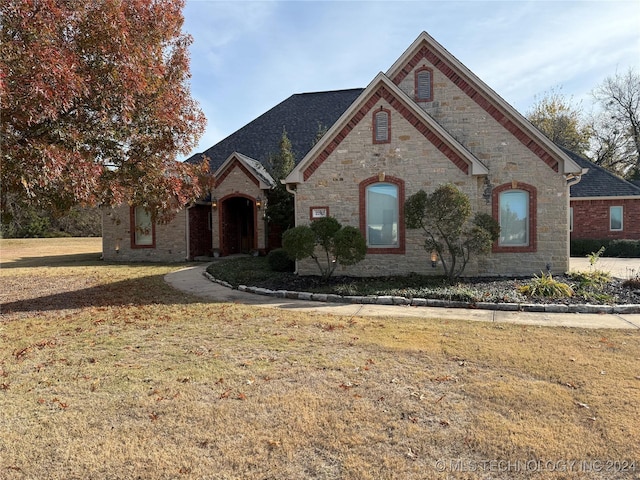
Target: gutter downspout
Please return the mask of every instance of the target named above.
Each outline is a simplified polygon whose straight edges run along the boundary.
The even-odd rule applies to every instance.
[[[571,198],[570,193],[570,187],[580,182],[582,178],[582,176],[589,172],[589,168],[582,168],[580,174],[570,174],[566,175],[567,185],[568,190],[567,201],[567,225],[571,226],[571,211],[570,202]],[[567,243],[567,259],[570,259],[571,253],[570,254],[571,229],[568,229],[567,236],[568,234]]]

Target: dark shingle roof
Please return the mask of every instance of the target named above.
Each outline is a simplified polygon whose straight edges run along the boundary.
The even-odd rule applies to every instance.
[[[570,198],[599,197],[628,196],[640,196],[640,187],[613,174],[602,167],[566,149],[561,149],[576,162],[580,167],[589,169],[589,172],[583,176],[580,182],[570,187]]]
[[[278,152],[280,139],[284,128],[291,143],[296,162],[300,161],[311,148],[319,127],[329,129],[361,93],[363,89],[342,90],[312,93],[295,94],[285,100],[204,152],[210,160],[211,171],[214,171],[235,151],[252,158],[266,166],[270,155]],[[198,162],[202,154],[196,154],[189,158],[186,162]]]

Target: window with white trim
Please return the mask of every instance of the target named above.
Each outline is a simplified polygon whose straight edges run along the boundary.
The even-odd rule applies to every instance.
[[[366,231],[367,245],[376,248],[394,248],[399,246],[399,190],[397,185],[382,182],[369,185],[366,189]]]
[[[623,206],[611,206],[610,209],[609,219],[610,221],[610,231],[623,231]]]
[[[570,207],[570,212],[569,210],[570,215],[569,222],[569,226],[570,232],[572,232],[574,227],[573,226],[574,216],[574,212],[573,207]]]
[[[499,194],[499,219],[500,229],[499,246],[516,247],[529,245],[529,192],[522,190],[513,189],[504,191]]]

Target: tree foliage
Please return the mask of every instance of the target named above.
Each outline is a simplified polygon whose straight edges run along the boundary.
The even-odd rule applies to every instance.
[[[640,73],[631,68],[623,74],[618,73],[605,79],[593,92],[594,97],[601,107],[601,111],[593,120],[593,153],[595,162],[627,178],[634,179],[640,179]]]
[[[445,184],[430,194],[421,190],[409,197],[405,203],[405,219],[407,228],[423,230],[425,237],[424,247],[428,254],[435,252],[441,263],[446,276],[451,283],[461,276],[471,256],[488,253],[492,244],[499,236],[500,228],[498,224],[490,215],[479,213],[475,215],[473,221],[469,222],[472,212],[471,205],[467,196],[454,186],[450,184]]]
[[[316,220],[309,226],[304,225],[287,230],[283,236],[283,248],[292,259],[299,260],[312,257],[318,267],[323,278],[328,279],[333,273],[338,264],[347,266],[355,264],[363,260],[366,254],[366,241],[359,229],[351,226],[342,226],[333,216]]]
[[[589,147],[589,142],[591,135],[591,129],[584,123],[582,111],[578,106],[573,105],[571,101],[565,98],[559,90],[551,90],[543,95],[526,115],[527,119],[551,140],[557,144],[581,155],[585,155]]]
[[[10,193],[12,202],[62,210],[79,203],[112,205],[127,202],[145,206],[161,218],[201,194],[201,179],[206,172],[206,162],[196,166],[176,162],[177,154],[188,154],[203,131],[206,118],[190,95],[188,47],[192,39],[182,32],[184,0],[65,0],[6,0],[1,5],[2,25],[0,32],[0,87],[3,109],[1,122],[2,150],[2,206],[4,212]]]
[[[286,191],[286,187],[280,181],[285,178],[292,171],[295,166],[295,157],[286,130],[283,129],[278,153],[270,156],[269,161],[269,170],[271,175],[275,182],[275,186],[269,191],[266,212],[267,218],[272,226],[278,226],[283,231],[288,229],[294,225],[294,200],[293,195]]]

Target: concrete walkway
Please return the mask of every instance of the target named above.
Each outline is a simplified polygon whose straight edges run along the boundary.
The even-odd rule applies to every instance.
[[[207,265],[201,264],[165,275],[165,281],[174,288],[212,301],[238,303],[267,308],[290,309],[327,315],[348,316],[435,318],[439,319],[477,321],[531,325],[589,328],[640,329],[640,314],[592,314],[529,312],[516,312],[474,309],[427,307],[418,307],[402,305],[349,304],[320,302],[263,296],[231,289],[211,281],[203,275]],[[610,262],[611,273],[616,276],[629,277],[624,273],[628,263]],[[587,259],[585,267],[572,265],[572,270],[586,270],[589,264]],[[598,269],[605,269],[604,258],[597,265]],[[639,262],[628,261],[629,266]]]

